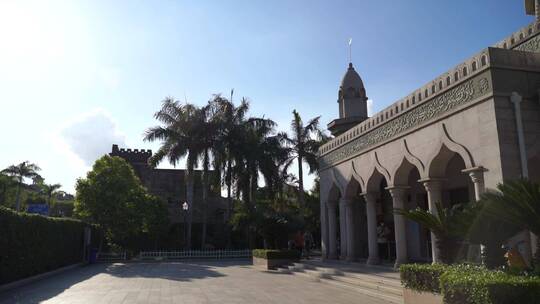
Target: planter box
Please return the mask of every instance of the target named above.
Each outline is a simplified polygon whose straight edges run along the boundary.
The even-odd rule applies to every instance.
[[[263,270],[274,270],[278,268],[276,267],[283,266],[290,264],[294,260],[288,259],[268,259],[256,257],[252,257],[252,262],[256,269],[257,268]]]
[[[403,288],[404,304],[443,304],[443,299],[442,295],[428,292],[421,292],[407,288]]]

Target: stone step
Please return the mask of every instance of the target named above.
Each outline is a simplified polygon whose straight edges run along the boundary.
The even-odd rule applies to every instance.
[[[403,296],[403,290],[401,286],[390,285],[369,280],[352,277],[346,276],[331,276],[330,278],[337,281],[344,282],[349,284],[354,285],[365,287],[371,289],[378,290],[385,293],[393,294],[397,296]]]
[[[306,263],[295,263],[286,269],[292,274],[304,277],[312,281],[325,283],[354,290],[363,294],[384,300],[390,303],[403,304],[403,293],[400,281],[394,277],[382,276],[376,274],[357,272],[360,270],[356,267],[353,271],[344,271],[345,267],[340,267],[341,269],[330,267],[328,265],[320,266],[322,264]]]
[[[397,304],[403,304],[403,296],[398,296],[394,294],[388,293],[378,290],[364,287],[335,280],[333,279],[320,279],[320,283],[325,283],[339,287],[345,288],[379,299],[384,300],[390,303]]]

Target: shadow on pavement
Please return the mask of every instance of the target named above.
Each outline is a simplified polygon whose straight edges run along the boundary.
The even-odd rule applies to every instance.
[[[225,276],[223,273],[219,272],[219,268],[229,267],[233,266],[248,267],[252,262],[248,260],[232,260],[230,261],[181,261],[159,262],[144,262],[101,264],[95,264],[73,269],[68,271],[0,294],[0,304],[15,303],[25,303],[36,304],[55,297],[73,286],[84,281],[90,280],[94,277],[100,275],[107,275],[119,278],[152,278],[179,281],[189,281],[213,277],[221,277]]]

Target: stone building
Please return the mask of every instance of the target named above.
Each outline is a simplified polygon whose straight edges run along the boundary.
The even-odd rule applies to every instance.
[[[378,264],[383,257],[389,257],[397,265],[411,261],[432,261],[437,249],[433,245],[433,238],[428,231],[392,212],[394,208],[423,208],[435,212],[435,202],[442,202],[445,206],[477,200],[486,188],[493,188],[504,180],[527,177],[540,183],[540,22],[535,22],[519,30],[500,42],[483,50],[369,118],[366,113],[366,90],[360,77],[351,63],[342,81],[338,94],[339,117],[327,126],[335,137],[319,149],[321,227],[323,258],[329,259],[366,260],[368,264]],[[377,231],[383,222],[389,229],[389,246],[380,253]],[[520,237],[526,241],[522,250],[526,257],[531,255],[529,234],[524,231]]]
[[[118,145],[112,145],[112,152],[108,155],[121,157],[131,164],[142,183],[150,192],[168,203],[169,219],[172,224],[184,223],[184,213],[182,206],[186,199],[185,170],[177,169],[161,169],[153,168],[148,165],[148,160],[152,155],[152,150],[136,149],[127,149],[119,148]],[[226,208],[226,200],[221,197],[221,191],[219,176],[210,177],[209,194],[206,212],[208,228],[209,241],[213,240],[212,236],[218,237],[225,224],[224,216]],[[201,180],[202,170],[194,170],[194,202],[192,206],[194,231],[197,231],[196,227],[200,225],[203,221],[202,185]],[[211,170],[210,175],[215,174]]]

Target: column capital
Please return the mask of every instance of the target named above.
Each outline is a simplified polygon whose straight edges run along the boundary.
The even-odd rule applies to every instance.
[[[515,104],[517,104],[521,103],[522,99],[523,99],[521,95],[515,91],[511,93],[510,98],[511,102]]]
[[[410,188],[409,186],[391,186],[384,188],[389,191],[392,197],[401,197],[405,195]]]
[[[342,204],[346,206],[352,205],[354,202],[354,200],[349,198],[342,198],[339,200],[339,204]]]
[[[442,183],[446,180],[442,178],[427,178],[425,179],[421,179],[417,181],[421,183],[422,183],[425,188],[427,192],[436,191],[440,191],[442,187]]]
[[[365,198],[366,202],[367,203],[371,201],[371,202],[375,202],[375,201],[379,195],[379,192],[364,192],[360,194]]]
[[[488,170],[481,166],[478,167],[475,167],[462,170],[463,173],[468,173],[473,183],[483,183],[484,179],[484,172],[486,172]]]

